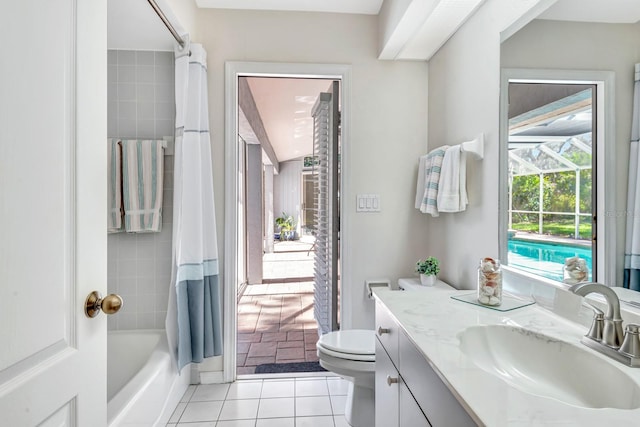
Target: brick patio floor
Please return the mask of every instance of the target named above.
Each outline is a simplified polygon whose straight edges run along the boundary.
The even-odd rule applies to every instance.
[[[278,242],[274,254],[265,254],[264,263],[264,276],[267,284],[248,285],[238,304],[237,375],[255,374],[255,367],[261,364],[317,361],[316,344],[318,337],[317,325],[313,315],[313,305],[314,301],[312,281],[294,281],[297,279],[308,280],[313,274],[313,253],[308,253],[311,243],[299,242]]]

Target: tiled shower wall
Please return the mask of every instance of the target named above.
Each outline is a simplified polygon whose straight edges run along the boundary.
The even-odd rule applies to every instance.
[[[136,329],[163,329],[165,320],[171,277],[172,211],[173,187],[173,156],[165,156],[162,232],[158,233],[117,233],[108,235],[108,291],[122,296],[124,304],[120,312],[108,317],[108,329],[113,330]],[[166,136],[173,136],[175,127],[174,58],[173,52],[108,50],[108,136],[126,139],[161,139]]]

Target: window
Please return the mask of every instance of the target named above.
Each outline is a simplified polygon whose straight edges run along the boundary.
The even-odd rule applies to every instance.
[[[567,259],[577,257],[588,266],[589,274],[582,279],[616,285],[615,185],[614,164],[615,137],[613,101],[614,85],[614,72],[566,70],[503,69],[501,75],[500,126],[500,195],[499,226],[500,257],[512,278],[527,276],[527,280],[573,283],[564,276],[564,266]]]

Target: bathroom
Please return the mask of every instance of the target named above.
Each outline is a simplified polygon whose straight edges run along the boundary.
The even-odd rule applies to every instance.
[[[354,308],[345,312],[343,322],[347,328],[373,328],[373,305],[365,298],[364,281],[372,277],[388,277],[395,280],[412,274],[415,260],[428,253],[443,260],[442,278],[463,288],[472,289],[477,260],[486,254],[498,255],[498,174],[499,102],[501,55],[499,42],[504,23],[493,23],[488,15],[499,2],[488,2],[428,61],[378,61],[379,18],[374,15],[344,15],[226,10],[197,9],[186,2],[172,1],[165,4],[191,34],[194,41],[203,43],[209,54],[209,91],[219,248],[223,247],[225,207],[225,151],[224,62],[230,60],[307,63],[351,64],[352,89],[351,142],[346,172],[350,193],[380,193],[383,209],[375,214],[347,213],[343,239],[353,248],[344,255],[352,267],[343,272],[345,282],[357,284],[344,290],[344,301]],[[485,161],[469,164],[470,204],[466,213],[444,216],[436,220],[427,219],[413,208],[411,189],[415,186],[415,160],[429,148],[441,145],[438,141],[462,141],[481,131],[486,135]],[[617,140],[615,170],[616,212],[625,212],[626,166],[625,136]],[[159,327],[157,305],[165,297],[162,291],[150,291],[144,294],[155,294],[154,311],[138,297],[135,305],[142,309],[135,316],[136,327]],[[615,249],[617,274],[621,275],[624,220],[618,218]],[[108,273],[107,240],[105,236],[96,238],[104,245],[104,262],[94,268],[104,275],[102,292],[106,294]],[[573,69],[579,67],[570,61],[574,56],[557,54],[565,60],[558,65],[540,63],[540,67]],[[101,322],[114,328],[133,321],[130,316],[108,321],[102,316]],[[620,81],[633,73],[622,64],[616,71]],[[529,67],[535,64],[513,61],[508,67]],[[109,135],[106,121],[96,127],[103,135]],[[107,84],[108,60],[106,56],[103,61],[105,88]],[[623,120],[618,119],[619,135],[626,135]],[[453,242],[470,240],[475,244],[461,247]],[[109,113],[106,90],[103,117]],[[616,101],[623,105],[625,95],[616,93]],[[580,68],[603,68],[602,66],[580,64]],[[218,360],[212,370],[221,371]],[[131,243],[123,251],[134,251]],[[122,315],[129,310],[126,300]],[[129,50],[145,50],[132,45]],[[165,273],[155,270],[156,278]],[[318,39],[328,27],[331,31]],[[430,236],[416,240],[415,235]],[[394,165],[412,165],[404,169]],[[637,56],[628,63],[639,62]],[[152,244],[141,240],[141,246]],[[393,150],[384,149],[393,143]]]

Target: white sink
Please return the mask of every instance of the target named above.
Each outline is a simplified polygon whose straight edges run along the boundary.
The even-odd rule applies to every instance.
[[[621,369],[633,369],[615,366],[615,362],[605,360],[578,344],[574,345],[548,336],[517,327],[503,325],[472,326],[458,334],[461,350],[481,369],[500,378],[512,386],[524,392],[555,399],[571,405],[587,408],[603,408],[634,409],[640,407],[640,387]]]

